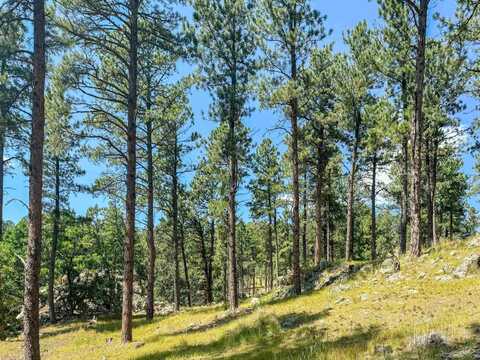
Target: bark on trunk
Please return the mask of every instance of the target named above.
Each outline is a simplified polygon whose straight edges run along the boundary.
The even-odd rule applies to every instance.
[[[209,293],[208,300],[209,298],[209,303],[213,303],[214,300],[213,295],[213,263],[215,240],[215,222],[212,218],[210,226],[210,243],[209,264],[209,275],[208,279],[209,289]]]
[[[39,286],[41,246],[42,240],[42,225],[43,151],[45,115],[44,110],[45,70],[45,7],[44,0],[35,0],[33,4],[33,38],[34,42],[33,63],[33,87],[32,110],[32,128],[30,141],[29,186],[29,222],[27,252],[25,267],[24,308],[24,360],[40,360],[39,329]]]
[[[371,245],[370,243],[371,249],[371,260],[375,260],[377,256],[377,252],[376,248],[377,242],[377,237],[376,214],[376,187],[377,165],[377,154],[374,150],[372,161],[372,175],[371,198]]]
[[[317,146],[316,161],[316,178],[315,201],[315,217],[316,225],[315,240],[314,255],[315,265],[318,266],[321,260],[324,256],[324,249],[325,245],[323,237],[324,220],[322,215],[323,199],[323,188],[325,163],[324,158],[324,141],[323,136],[324,132],[322,127],[320,130],[320,142]]]
[[[271,197],[272,197],[270,186],[268,186],[267,194],[268,200],[268,226],[267,249],[267,257],[268,255],[267,262],[268,266],[267,267],[267,290],[270,291],[273,289],[273,230],[272,207],[272,201]]]
[[[205,304],[209,304],[211,302],[210,297],[211,291],[209,271],[209,262],[205,240],[203,228],[201,224],[197,219],[193,219],[195,229],[199,238],[200,250],[200,254],[202,259],[203,271],[205,279]]]
[[[127,189],[126,200],[126,234],[124,242],[124,264],[123,287],[122,314],[122,326],[121,339],[124,344],[132,340],[133,289],[134,255],[135,227],[136,187],[136,123],[137,101],[137,56],[138,34],[138,0],[129,0],[130,20],[129,55],[128,78],[128,103],[127,126],[127,176],[126,185]]]
[[[308,170],[309,169],[305,168],[304,175],[303,202],[303,219],[302,223],[303,227],[302,232],[302,249],[303,265],[305,269],[307,265],[307,257],[308,253],[307,242],[307,222],[308,218],[307,207],[308,203],[307,205],[308,177],[307,179]]]
[[[147,242],[149,254],[148,255],[147,291],[146,310],[146,316],[147,320],[152,320],[154,315],[154,294],[155,272],[156,250],[155,246],[154,233],[154,194],[153,171],[153,160],[152,137],[152,125],[151,121],[147,121],[147,145],[146,143],[147,150]]]
[[[409,158],[408,151],[408,135],[405,135],[402,140],[401,173],[402,192],[400,196],[400,232],[399,230],[400,238],[399,245],[401,255],[406,253],[407,236],[408,214],[408,198],[409,194],[408,175],[408,162]],[[406,121],[407,117],[408,103],[408,91],[406,74],[403,74],[401,83],[403,115],[403,121]]]
[[[55,303],[54,298],[54,287],[55,275],[56,257],[59,235],[60,211],[60,162],[58,157],[55,157],[54,162],[55,170],[55,196],[54,203],[55,201],[53,216],[52,241],[49,265],[48,286],[48,293],[49,315],[51,323],[56,323]]]
[[[355,186],[355,180],[357,169],[357,160],[359,143],[360,131],[360,124],[361,120],[360,115],[358,112],[355,115],[354,143],[352,147],[351,156],[351,166],[348,181],[347,211],[347,223],[346,246],[346,260],[348,261],[353,259],[354,242],[354,208]]]
[[[298,99],[294,97],[290,99],[290,113],[291,129],[292,133],[291,138],[291,150],[292,172],[293,200],[293,233],[292,256],[292,262],[293,282],[294,292],[297,296],[301,294],[301,281],[300,258],[300,224],[299,205],[300,201],[299,188],[299,155],[298,140],[299,136],[298,121]],[[292,44],[290,48],[290,52],[291,78],[293,82],[297,82],[297,54],[296,45]],[[290,14],[290,31],[292,32],[297,30],[297,25],[295,21],[295,14]]]
[[[417,38],[416,54],[415,93],[415,114],[412,119],[411,128],[411,156],[412,160],[411,173],[411,192],[410,196],[411,226],[411,254],[417,257],[421,255],[421,207],[422,185],[421,179],[422,161],[422,154],[423,112],[423,97],[424,87],[426,32],[427,22],[427,16],[429,0],[420,0],[420,3],[416,10],[417,14]]]
[[[229,102],[230,112],[228,117],[229,133],[228,141],[229,157],[229,164],[230,186],[228,196],[228,264],[228,290],[229,308],[232,312],[238,308],[238,284],[237,261],[236,234],[236,209],[237,177],[238,163],[236,151],[237,151],[236,126],[237,122],[240,118],[240,113],[237,108],[237,101],[236,97],[237,93],[237,65],[235,56],[237,51],[236,46],[236,35],[237,29],[235,15],[232,19],[231,38],[231,44],[232,48],[231,52],[234,58],[232,62],[233,66],[230,76],[231,85]]]
[[[184,273],[185,278],[185,282],[187,289],[187,303],[190,308],[192,305],[191,287],[190,284],[188,268],[188,264],[185,249],[185,240],[183,228],[183,224],[181,222],[180,227],[181,231],[179,232],[181,233],[180,240],[182,256]]]
[[[275,248],[275,255],[276,263],[275,265],[276,281],[278,284],[279,274],[279,268],[280,264],[279,259],[279,250],[280,252],[278,235],[277,218],[277,211],[276,206],[275,204],[273,211],[273,226],[274,230]],[[274,203],[276,204],[276,200]]]
[[[180,311],[180,284],[179,253],[180,249],[179,249],[178,224],[178,189],[177,166],[177,139],[175,133],[174,145],[173,143],[174,151],[174,156],[172,164],[171,174],[172,182],[171,192],[172,222],[172,237],[174,248],[174,311]]]
[[[402,144],[402,183],[401,204],[400,233],[400,250],[401,254],[406,254],[407,235],[408,215],[408,195],[409,191],[408,180],[408,138],[404,137]]]
[[[428,231],[429,241],[433,246],[437,245],[438,241],[436,227],[436,208],[435,204],[436,198],[437,169],[438,155],[438,140],[434,140],[428,143],[427,148],[428,150],[426,155],[428,187]]]

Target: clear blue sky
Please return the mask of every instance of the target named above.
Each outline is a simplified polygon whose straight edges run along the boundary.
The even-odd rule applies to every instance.
[[[327,16],[327,29],[333,29],[333,34],[326,41],[335,42],[335,51],[344,51],[344,45],[342,39],[342,33],[356,25],[359,21],[367,20],[370,26],[380,26],[381,23],[377,16],[377,7],[375,1],[361,0],[313,0],[312,5]],[[10,175],[5,178],[6,202],[4,213],[6,220],[17,221],[28,213],[24,205],[28,200],[28,179],[18,171],[11,169]],[[281,143],[283,134],[270,131],[280,115],[265,111],[256,111],[244,122],[252,131],[254,143],[258,143],[264,135],[271,137],[277,145]],[[195,129],[205,136],[218,124],[203,119],[202,112],[207,112],[209,101],[209,94],[199,90],[193,90],[190,97],[195,119]],[[70,206],[75,209],[77,213],[83,214],[87,208],[96,204],[105,205],[105,200],[101,198],[94,198],[86,194],[79,194],[71,197]],[[102,167],[91,163],[85,159],[81,163],[87,174],[78,180],[81,184],[90,184],[102,171]],[[443,14],[451,14],[455,6],[455,0],[433,0],[433,9]],[[470,155],[464,155],[465,162],[464,171],[469,175],[473,174],[473,161]],[[429,30],[429,36],[436,36],[439,31],[432,26]],[[466,115],[459,116],[467,123],[474,114]],[[180,71],[185,72],[190,69],[186,66],[181,66]],[[246,216],[247,209],[241,207],[242,216]],[[470,100],[468,104],[471,111],[473,104]]]

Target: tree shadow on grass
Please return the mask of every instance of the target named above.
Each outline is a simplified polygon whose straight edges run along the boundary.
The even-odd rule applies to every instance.
[[[259,318],[252,325],[241,325],[233,330],[226,333],[218,339],[206,344],[180,345],[169,351],[146,354],[146,355],[136,358],[142,360],[166,359],[170,357],[189,358],[204,357],[208,356],[209,359],[268,359],[277,358],[281,355],[300,351],[300,347],[310,346],[323,338],[323,330],[307,326],[315,321],[328,316],[328,309],[315,314],[301,313],[292,313],[277,317],[273,315],[266,315]],[[291,340],[294,330],[296,335],[301,336],[303,340],[295,338],[293,347],[284,346],[286,341]],[[239,347],[246,349],[238,354],[227,355],[231,351],[238,351]],[[145,343],[160,341],[160,339],[149,339]]]

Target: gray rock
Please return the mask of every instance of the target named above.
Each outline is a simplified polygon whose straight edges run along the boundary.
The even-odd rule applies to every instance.
[[[393,352],[393,350],[391,346],[385,345],[376,345],[374,349],[374,353],[376,354],[380,354],[385,355],[392,354]]]
[[[436,281],[445,282],[453,280],[451,279],[453,278],[449,275],[438,275],[440,276],[436,276],[435,279]]]
[[[399,271],[400,269],[400,264],[397,258],[390,257],[390,258],[385,259],[380,266],[380,270],[379,268],[380,273],[385,274],[391,274]]]
[[[411,349],[423,348],[428,347],[436,347],[448,345],[448,342],[445,336],[439,333],[433,332],[425,335],[417,336],[413,337],[410,342],[409,347]]]
[[[404,277],[399,273],[394,273],[387,277],[386,280],[389,282],[396,282],[402,280]]]
[[[464,278],[468,275],[475,273],[480,273],[480,255],[476,254],[475,254],[468,256],[462,263],[459,267],[457,267],[453,273],[453,277],[454,276],[458,278]]]

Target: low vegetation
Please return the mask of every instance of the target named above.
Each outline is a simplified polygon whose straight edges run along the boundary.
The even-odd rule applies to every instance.
[[[230,314],[220,305],[187,309],[170,315],[158,316],[151,322],[146,321],[143,314],[138,314],[134,321],[134,343],[122,345],[118,334],[121,324],[119,319],[103,318],[98,320],[65,322],[41,328],[41,344],[42,358],[49,359],[244,359],[389,359],[477,359],[480,354],[480,312],[478,306],[478,295],[480,291],[480,270],[472,268],[462,277],[455,275],[458,268],[473,255],[480,255],[480,240],[471,240],[444,243],[418,259],[400,257],[400,271],[396,272],[387,265],[358,264],[362,268],[348,279],[340,280],[320,290],[315,290],[298,297],[282,299],[274,298],[273,293],[265,294],[258,300],[244,300],[237,314]],[[22,342],[20,338],[14,338],[0,343],[0,359],[11,360],[21,358]]]

